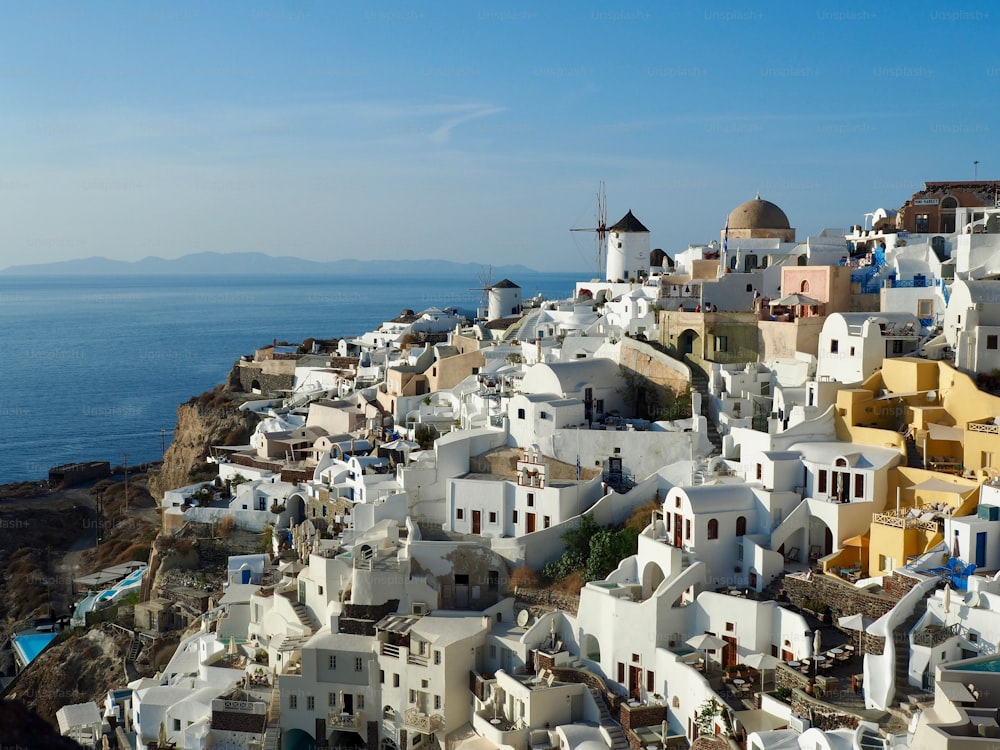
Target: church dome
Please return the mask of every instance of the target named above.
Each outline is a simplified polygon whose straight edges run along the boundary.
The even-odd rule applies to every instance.
[[[757,195],[753,200],[747,201],[737,207],[729,214],[728,225],[730,229],[790,229],[788,218],[782,209],[773,203],[762,199]]]

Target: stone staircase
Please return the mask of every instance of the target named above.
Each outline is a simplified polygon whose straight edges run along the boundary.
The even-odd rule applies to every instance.
[[[895,654],[894,695],[893,702],[896,707],[909,701],[909,694],[915,690],[909,685],[908,678],[909,652],[910,646],[908,633],[926,611],[926,598],[918,602],[910,616],[902,623],[895,628],[892,635]]]
[[[309,635],[313,634],[319,629],[320,625],[304,606],[296,601],[291,601],[292,608],[300,622],[307,631]]]
[[[707,377],[699,368],[688,361],[691,372],[692,391],[702,394],[701,405],[701,414],[706,417],[707,425],[707,435],[713,447],[713,454],[722,454],[722,439],[716,425],[709,412],[708,405],[709,381]]]
[[[911,468],[923,468],[924,464],[916,445],[916,441],[911,437],[905,438],[907,466]]]
[[[630,747],[622,727],[611,715],[606,702],[600,691],[593,687],[588,688],[600,712],[600,726],[606,730],[612,741],[612,750],[626,750]]]

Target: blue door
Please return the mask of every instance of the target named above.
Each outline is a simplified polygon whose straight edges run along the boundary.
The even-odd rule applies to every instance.
[[[986,557],[986,552],[987,532],[978,532],[976,536],[976,540],[975,563],[978,569],[985,567]]]

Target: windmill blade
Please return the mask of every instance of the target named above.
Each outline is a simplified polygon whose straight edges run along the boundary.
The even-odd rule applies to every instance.
[[[595,222],[596,226],[592,227],[571,228],[570,232],[594,232],[597,246],[597,267],[598,275],[603,274],[604,264],[604,258],[606,254],[608,230],[605,185],[604,181],[600,181],[596,204],[596,213]]]

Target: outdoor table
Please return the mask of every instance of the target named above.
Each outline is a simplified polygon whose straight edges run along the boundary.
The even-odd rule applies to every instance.
[[[797,661],[790,661],[786,664],[790,667],[794,669],[799,667],[800,665],[801,667],[801,662]]]

